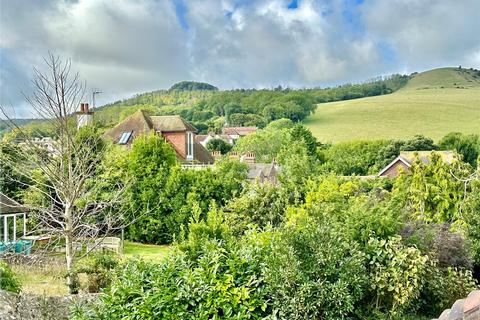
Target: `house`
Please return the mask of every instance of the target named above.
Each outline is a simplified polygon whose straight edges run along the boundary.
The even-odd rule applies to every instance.
[[[18,238],[26,236],[27,228],[27,215],[28,209],[18,203],[4,194],[0,192],[0,222],[2,226],[0,229],[0,244],[5,245],[12,241],[16,242]]]
[[[230,144],[234,144],[236,140],[242,137],[250,134],[256,132],[258,128],[256,127],[226,127],[222,128],[222,135],[224,135],[228,137],[228,141]]]
[[[277,184],[278,182],[278,176],[280,168],[274,158],[271,163],[257,163],[255,154],[251,152],[248,152],[242,155],[241,155],[233,151],[228,154],[229,158],[234,159],[239,159],[239,161],[246,164],[248,168],[247,177],[248,181],[253,182],[257,181],[261,183],[270,182],[268,183]]]
[[[104,137],[111,140],[116,144],[123,145],[130,147],[135,138],[139,136],[149,134],[153,132],[162,136],[174,149],[180,162],[204,163],[203,164],[213,163],[214,159],[211,155],[201,144],[196,141],[195,137],[198,130],[191,124],[179,116],[150,116],[143,110],[139,110],[128,117],[111,129],[104,133]]]
[[[57,143],[53,138],[49,137],[44,137],[40,138],[36,137],[32,139],[28,139],[27,141],[21,142],[17,145],[28,150],[30,148],[34,148],[43,149],[52,154],[58,154],[58,148]]]
[[[383,177],[397,177],[401,169],[407,172],[410,172],[410,168],[415,160],[417,159],[421,161],[426,164],[430,163],[432,154],[436,154],[446,163],[450,164],[457,160],[456,153],[453,151],[401,151],[399,156],[379,172],[378,176]]]
[[[252,182],[257,181],[261,183],[270,182],[268,183],[277,184],[278,182],[278,177],[279,167],[277,163],[273,160],[271,164],[265,163],[254,163],[248,164],[248,168],[247,179]]]

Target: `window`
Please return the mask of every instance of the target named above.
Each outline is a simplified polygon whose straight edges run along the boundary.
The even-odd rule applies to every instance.
[[[123,132],[118,142],[118,144],[124,145],[125,143],[126,145],[131,136],[133,132],[134,131],[130,131],[128,132]]]
[[[193,133],[191,132],[187,132],[187,155],[186,159],[189,160],[193,160]]]

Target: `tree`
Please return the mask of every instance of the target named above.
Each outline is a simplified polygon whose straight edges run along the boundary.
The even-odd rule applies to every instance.
[[[208,141],[206,146],[207,150],[212,151],[220,151],[220,152],[222,155],[228,153],[232,148],[232,146],[228,143],[222,139],[216,139],[218,138]]]
[[[276,157],[284,145],[290,142],[290,137],[289,130],[285,129],[278,130],[274,129],[262,129],[239,139],[233,149],[239,153],[252,152],[255,154],[257,162],[263,162],[267,163],[272,161],[272,159]]]
[[[108,196],[98,200],[96,194],[95,177],[106,150],[106,145],[102,143],[100,135],[94,132],[77,131],[73,116],[84,96],[85,84],[80,82],[78,74],[71,75],[71,63],[51,54],[44,60],[49,71],[44,73],[35,68],[32,83],[35,91],[25,98],[37,116],[50,124],[57,136],[54,152],[49,152],[33,143],[32,137],[9,119],[9,124],[17,130],[24,144],[14,158],[2,153],[1,162],[3,168],[7,164],[12,170],[12,177],[19,175],[28,181],[28,193],[34,196],[24,203],[30,209],[29,220],[36,222],[35,231],[52,239],[64,240],[65,245],[65,255],[68,285],[71,293],[76,293],[76,278],[74,274],[74,267],[78,257],[76,243],[81,243],[105,236],[110,232],[123,226],[126,222],[122,208],[125,203],[124,198],[125,184],[117,181]],[[1,107],[4,116],[10,119],[5,108]]]
[[[163,204],[165,197],[165,189],[170,175],[171,169],[176,163],[176,157],[175,152],[171,146],[159,135],[151,134],[152,135],[138,137],[133,143],[131,152],[127,155],[127,172],[129,176],[133,177],[134,181],[128,190],[129,198],[132,204],[133,210],[132,215],[137,211],[143,213],[143,218],[128,227],[127,236],[133,239],[150,242],[154,242],[158,237],[157,233],[165,232],[164,224],[159,216],[158,212],[162,212]],[[151,229],[158,229],[154,235]]]
[[[472,134],[470,135],[465,135],[461,133],[457,132],[452,132],[443,137],[439,143],[440,148],[444,150],[455,150],[462,156],[462,160],[470,164],[474,167],[477,165],[477,159],[480,154],[480,136]]]
[[[2,167],[0,171],[0,191],[9,197],[19,201],[21,200],[21,195],[28,185],[29,179],[13,170],[10,164],[6,162],[2,162]],[[15,162],[20,161],[21,157],[19,154],[21,151],[19,147],[15,144],[8,142],[0,142],[0,156],[11,159]]]
[[[303,141],[305,144],[307,148],[308,155],[317,158],[318,154],[317,153],[317,141],[315,137],[314,137],[309,129],[304,126],[300,124],[297,124],[292,128],[291,133],[291,137],[292,141]]]

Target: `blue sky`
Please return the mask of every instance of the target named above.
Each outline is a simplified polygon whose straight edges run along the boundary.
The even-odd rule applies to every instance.
[[[51,0],[39,1],[17,0],[0,0],[0,104],[10,106],[16,116],[28,117],[30,108],[24,102],[20,91],[29,92],[33,66],[42,66],[42,59],[49,51],[71,59],[74,67],[87,82],[90,89],[97,88],[103,92],[98,98],[99,104],[106,103],[142,92],[165,88],[180,80],[193,80],[209,82],[223,89],[244,87],[267,88],[279,85],[294,87],[328,86],[342,83],[363,81],[379,75],[414,72],[442,66],[463,66],[480,68],[480,0],[388,0],[117,0]]]

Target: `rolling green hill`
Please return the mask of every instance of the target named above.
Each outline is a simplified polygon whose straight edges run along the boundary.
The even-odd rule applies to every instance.
[[[452,131],[480,134],[480,71],[470,69],[442,68],[428,71],[414,75],[403,88],[393,94],[323,104],[319,104],[315,114],[306,119],[305,123],[319,140],[323,142],[332,142],[363,139],[380,139],[407,138],[417,134],[422,134],[437,140]]]

